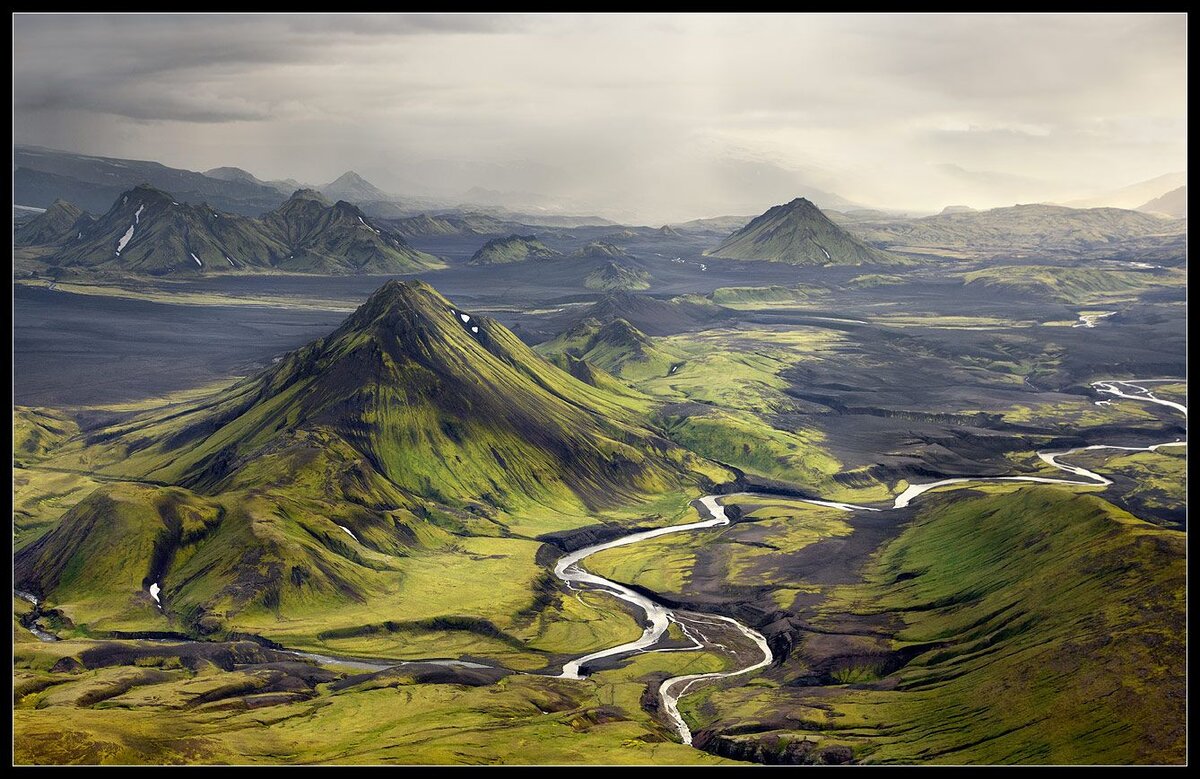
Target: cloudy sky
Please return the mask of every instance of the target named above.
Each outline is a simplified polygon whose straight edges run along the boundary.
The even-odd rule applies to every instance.
[[[140,15],[17,15],[14,19],[14,128],[17,142],[103,155],[152,160],[196,170],[235,164],[263,178],[293,178],[319,185],[352,168],[388,192],[455,197],[473,187],[495,189],[515,201],[650,222],[757,211],[795,196],[901,209],[936,210],[949,203],[982,207],[1083,197],[1186,168],[1186,17],[1182,15],[802,15],[260,16]]]

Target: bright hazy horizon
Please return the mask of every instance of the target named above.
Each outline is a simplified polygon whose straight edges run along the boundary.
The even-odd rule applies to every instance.
[[[152,160],[194,170],[237,165],[264,179],[294,179],[319,186],[352,169],[392,195],[455,198],[481,187],[507,203],[651,224],[724,214],[753,214],[799,195],[829,207],[876,207],[929,213],[952,203],[985,208],[1024,202],[1071,202],[1186,169],[1186,14],[1062,15],[365,15],[303,16],[17,14],[14,18],[14,129],[16,142],[107,156]]]

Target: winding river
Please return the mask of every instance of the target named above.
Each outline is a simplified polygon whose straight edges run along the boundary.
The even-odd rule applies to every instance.
[[[710,518],[696,522],[638,532],[607,542],[583,548],[561,557],[553,573],[570,588],[586,587],[602,590],[642,611],[645,616],[643,634],[633,641],[591,653],[571,661],[564,666],[560,678],[580,679],[586,677],[585,666],[598,660],[643,651],[680,651],[676,648],[653,650],[666,633],[671,622],[677,622],[694,644],[688,650],[705,648],[701,624],[719,624],[738,632],[753,646],[752,655],[759,659],[734,670],[678,676],[667,679],[658,687],[661,707],[684,744],[692,744],[692,732],[678,709],[679,700],[700,683],[748,674],[770,665],[775,658],[764,636],[749,626],[723,615],[676,611],[626,586],[589,572],[582,565],[583,561],[599,552],[673,534],[697,531],[731,524],[716,495],[709,495],[696,502]],[[950,478],[923,484],[912,484],[896,497],[890,507],[873,507],[830,501],[807,499],[801,502],[847,511],[880,511],[906,508],[923,493],[941,487],[969,484],[1012,481],[1107,488],[1113,482],[1102,475],[1081,466],[1060,462],[1059,458],[1086,451],[1107,450],[1138,452],[1186,445],[1186,441],[1178,439],[1145,447],[1134,447],[1100,444],[1053,452],[1045,451],[1036,454],[1042,462],[1078,478],[1069,479],[1034,476],[986,476]],[[1120,398],[1165,406],[1186,415],[1186,405],[1158,397],[1144,385],[1162,382],[1183,383],[1180,379],[1097,380],[1091,385],[1095,391]],[[729,648],[711,641],[707,644],[718,646],[730,655]]]

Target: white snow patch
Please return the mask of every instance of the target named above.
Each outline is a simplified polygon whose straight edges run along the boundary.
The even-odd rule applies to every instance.
[[[829,252],[822,247],[818,246],[821,250],[825,256],[826,260],[830,260],[831,256]]]
[[[348,528],[344,526],[337,525],[348,534],[357,542],[358,540],[356,535]]]
[[[229,263],[232,267],[236,267],[236,264],[230,257],[226,256],[226,258]]]
[[[1079,321],[1072,325],[1073,328],[1083,327],[1086,328],[1094,328],[1099,320],[1115,315],[1117,312],[1110,311],[1094,314],[1085,314],[1081,313],[1079,316]]]
[[[149,589],[149,593],[151,596],[161,608],[161,601],[159,595],[161,591],[160,585],[156,582],[150,585]]]
[[[82,234],[80,231],[77,235],[77,240],[82,238]]]
[[[116,255],[119,256],[121,251],[124,249],[134,235],[135,228],[132,224],[120,240],[119,240],[116,251]]]
[[[195,262],[196,262],[198,266],[203,267],[203,263],[202,262],[194,253],[190,253],[190,255]]]
[[[135,214],[135,225],[140,223],[140,214],[144,209],[144,204],[140,204]]]
[[[476,326],[472,326],[471,328],[471,332],[474,333],[478,333],[480,329]]]
[[[469,315],[460,313],[459,316],[462,322],[466,323],[470,321],[470,317]]]
[[[123,196],[122,203],[123,205],[127,204],[128,198],[126,195],[124,198]]]

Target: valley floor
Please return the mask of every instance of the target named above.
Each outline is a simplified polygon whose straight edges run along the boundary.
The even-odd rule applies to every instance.
[[[664,439],[704,458],[732,523],[606,550],[587,559],[586,570],[644,593],[680,615],[654,650],[597,662],[584,680],[554,678],[567,661],[638,637],[643,614],[597,589],[567,587],[550,574],[561,554],[635,530],[698,521],[698,489],[675,489],[605,510],[557,499],[474,513],[463,507],[415,524],[411,547],[388,546],[381,528],[298,503],[289,517],[366,596],[329,597],[233,612],[206,636],[170,578],[152,598],[144,572],[121,567],[122,549],[96,549],[120,601],[81,590],[36,602],[14,592],[14,737],[17,763],[524,763],[1180,763],[1186,749],[1186,447],[1134,450],[1186,438],[1186,416],[1170,406],[1104,394],[1094,382],[1152,377],[1154,397],[1186,407],[1186,372],[1182,277],[1114,270],[1102,279],[1045,269],[1026,276],[1038,289],[1008,285],[1012,272],[972,266],[970,279],[899,278],[889,271],[823,281],[801,269],[748,287],[742,265],[711,260],[713,279],[694,289],[650,263],[650,273],[680,287],[651,311],[624,303],[626,328],[605,328],[592,301],[553,287],[534,297],[479,286],[455,291],[465,312],[496,317],[561,368],[591,366],[587,379],[629,413],[643,414]],[[110,440],[140,430],[181,437],[185,415],[236,393],[229,381],[338,326],[364,279],[320,285],[289,279],[189,285],[19,287],[14,458],[14,543],[18,551],[34,545],[103,485],[132,502],[169,489],[194,523],[243,521],[257,533],[279,532],[254,491],[215,496],[137,476]],[[755,673],[695,685],[679,700],[694,746],[682,744],[657,692],[668,677],[735,670],[755,661],[745,636],[703,620],[705,614],[729,617],[766,636],[773,663]],[[809,498],[886,509],[911,486],[957,477],[1073,478],[1036,454],[1098,445],[1129,447],[1061,458],[1112,481],[1104,486],[978,481],[929,492],[903,509],[847,511]],[[143,323],[153,310],[174,327],[196,327],[196,355]],[[1111,311],[1093,327],[1074,327],[1088,311]],[[71,336],[91,330],[98,352]],[[100,367],[117,353],[117,377]],[[469,283],[452,268],[446,286]]]

